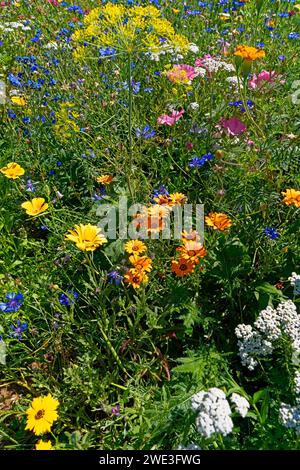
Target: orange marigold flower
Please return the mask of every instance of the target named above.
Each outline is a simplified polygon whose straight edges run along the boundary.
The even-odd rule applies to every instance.
[[[157,233],[161,231],[165,227],[166,223],[166,219],[169,214],[169,209],[164,206],[158,205],[160,204],[155,204],[142,213],[138,214],[135,218],[132,223],[134,224],[137,229],[142,229],[147,230],[148,233]]]
[[[245,60],[250,62],[255,60],[261,58],[265,57],[265,52],[262,50],[254,47],[243,45],[238,45],[233,55],[241,57]]]
[[[99,183],[105,185],[109,184],[113,181],[113,177],[110,175],[102,175],[98,177],[97,176],[96,181]]]
[[[199,262],[199,258],[202,258],[206,256],[206,250],[202,245],[202,244],[196,241],[189,240],[189,241],[184,242],[184,246],[176,248],[180,253],[181,258],[188,260],[191,260],[193,263],[198,264]]]
[[[137,269],[132,268],[128,270],[128,272],[124,275],[125,283],[131,284],[135,289],[136,289],[140,288],[140,284],[148,282],[148,277],[144,271],[137,270]]]
[[[195,266],[192,260],[185,259],[181,257],[177,260],[172,260],[171,269],[172,272],[176,274],[176,276],[181,277],[187,276],[190,273],[194,271]]]
[[[286,191],[281,193],[283,194],[281,195],[285,196],[283,200],[281,201],[287,205],[293,205],[298,208],[300,207],[300,191],[290,188],[291,189],[286,189]]]
[[[152,260],[146,256],[139,256],[134,254],[129,257],[129,260],[136,270],[140,271],[149,272],[151,271],[152,267]]]
[[[205,221],[207,225],[212,227],[216,230],[224,231],[225,230],[232,226],[232,222],[230,219],[226,214],[222,213],[211,212],[208,216],[205,217]]]
[[[148,250],[147,249],[146,245],[141,241],[139,240],[131,240],[127,242],[126,242],[124,247],[126,252],[130,254],[136,254],[138,255],[143,253]]]

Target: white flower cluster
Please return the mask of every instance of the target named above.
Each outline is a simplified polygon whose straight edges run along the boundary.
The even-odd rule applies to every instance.
[[[290,282],[291,286],[295,287],[294,288],[293,294],[296,295],[300,295],[300,275],[299,275],[294,272],[293,271],[291,275],[288,279]]]
[[[235,333],[238,339],[239,355],[244,366],[248,367],[249,370],[253,370],[258,363],[254,356],[267,356],[272,354],[274,346],[272,343],[284,335],[291,340],[293,349],[296,353],[300,353],[300,317],[297,313],[295,304],[290,300],[278,304],[277,309],[268,307],[260,313],[254,324],[255,330],[251,325],[239,324],[235,330]]]
[[[290,404],[281,403],[280,409],[279,412],[279,416],[281,421],[284,426],[291,429],[295,429],[297,434],[300,435],[300,404],[299,404],[295,406],[288,405]]]
[[[192,444],[187,445],[186,447],[182,445],[179,445],[177,449],[178,450],[201,450],[201,448],[195,444],[192,443]]]
[[[27,25],[25,26],[23,23],[19,22],[5,22],[2,24],[0,24],[0,29],[2,29],[4,33],[5,32],[12,32],[16,29],[22,29],[23,31],[30,30],[31,30],[31,27]]]
[[[233,65],[218,59],[211,57],[207,57],[202,59],[201,58],[202,66],[210,73],[215,73],[219,71],[220,70],[224,70],[228,72],[231,72],[235,70],[234,66]]]
[[[236,393],[233,393],[230,398],[231,402],[235,405],[235,410],[244,418],[247,414],[250,407],[250,405],[247,399],[240,395]]]
[[[296,371],[294,378],[294,390],[295,394],[300,396],[300,371]]]
[[[191,403],[193,410],[198,413],[196,420],[197,429],[200,434],[209,439],[214,433],[220,433],[224,436],[228,435],[233,430],[233,422],[231,418],[231,410],[225,394],[223,391],[217,388],[210,388],[207,392],[201,391],[194,395]]]

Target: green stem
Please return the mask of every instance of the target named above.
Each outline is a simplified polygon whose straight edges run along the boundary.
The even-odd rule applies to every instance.
[[[126,177],[129,191],[133,200],[134,198],[131,183],[132,170],[133,164],[133,156],[132,133],[132,121],[133,101],[132,78],[132,71],[131,73],[132,65],[131,54],[128,54],[128,105],[129,109],[128,118],[128,143],[129,167],[127,171]]]

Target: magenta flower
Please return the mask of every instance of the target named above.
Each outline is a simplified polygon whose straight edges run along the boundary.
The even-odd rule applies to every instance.
[[[172,111],[171,115],[168,115],[164,114],[158,117],[157,122],[158,124],[165,125],[173,126],[182,116],[184,113],[185,112],[184,109],[179,110],[181,111]]]
[[[176,65],[170,70],[166,73],[166,75],[171,82],[177,84],[190,84],[194,78],[198,75],[194,67],[191,66],[186,64],[182,64],[180,65]]]
[[[207,66],[205,62],[206,59],[209,59],[213,57],[209,54],[207,54],[205,55],[201,58],[196,59],[195,62],[195,66],[198,67],[205,68],[206,70]]]
[[[275,71],[269,72],[265,70],[264,70],[257,75],[255,73],[249,82],[249,87],[253,89],[255,89],[260,88],[263,84],[265,82],[270,82],[270,83],[274,82],[275,77],[276,75]]]
[[[221,126],[226,130],[228,134],[232,136],[236,136],[241,134],[246,131],[247,128],[245,124],[237,118],[233,116],[233,118],[226,119],[222,118],[220,121]]]

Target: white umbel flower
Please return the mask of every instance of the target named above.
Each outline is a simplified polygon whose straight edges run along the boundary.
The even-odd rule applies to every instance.
[[[233,393],[230,398],[231,402],[235,405],[235,410],[244,418],[247,414],[250,407],[250,405],[247,399],[240,395],[236,393]]]
[[[210,388],[207,392],[201,391],[192,397],[192,408],[199,413],[196,419],[197,430],[200,434],[207,438],[211,437],[214,433],[220,433],[224,436],[228,435],[233,430],[233,423],[231,417],[231,410],[225,394],[223,391],[217,388]]]

